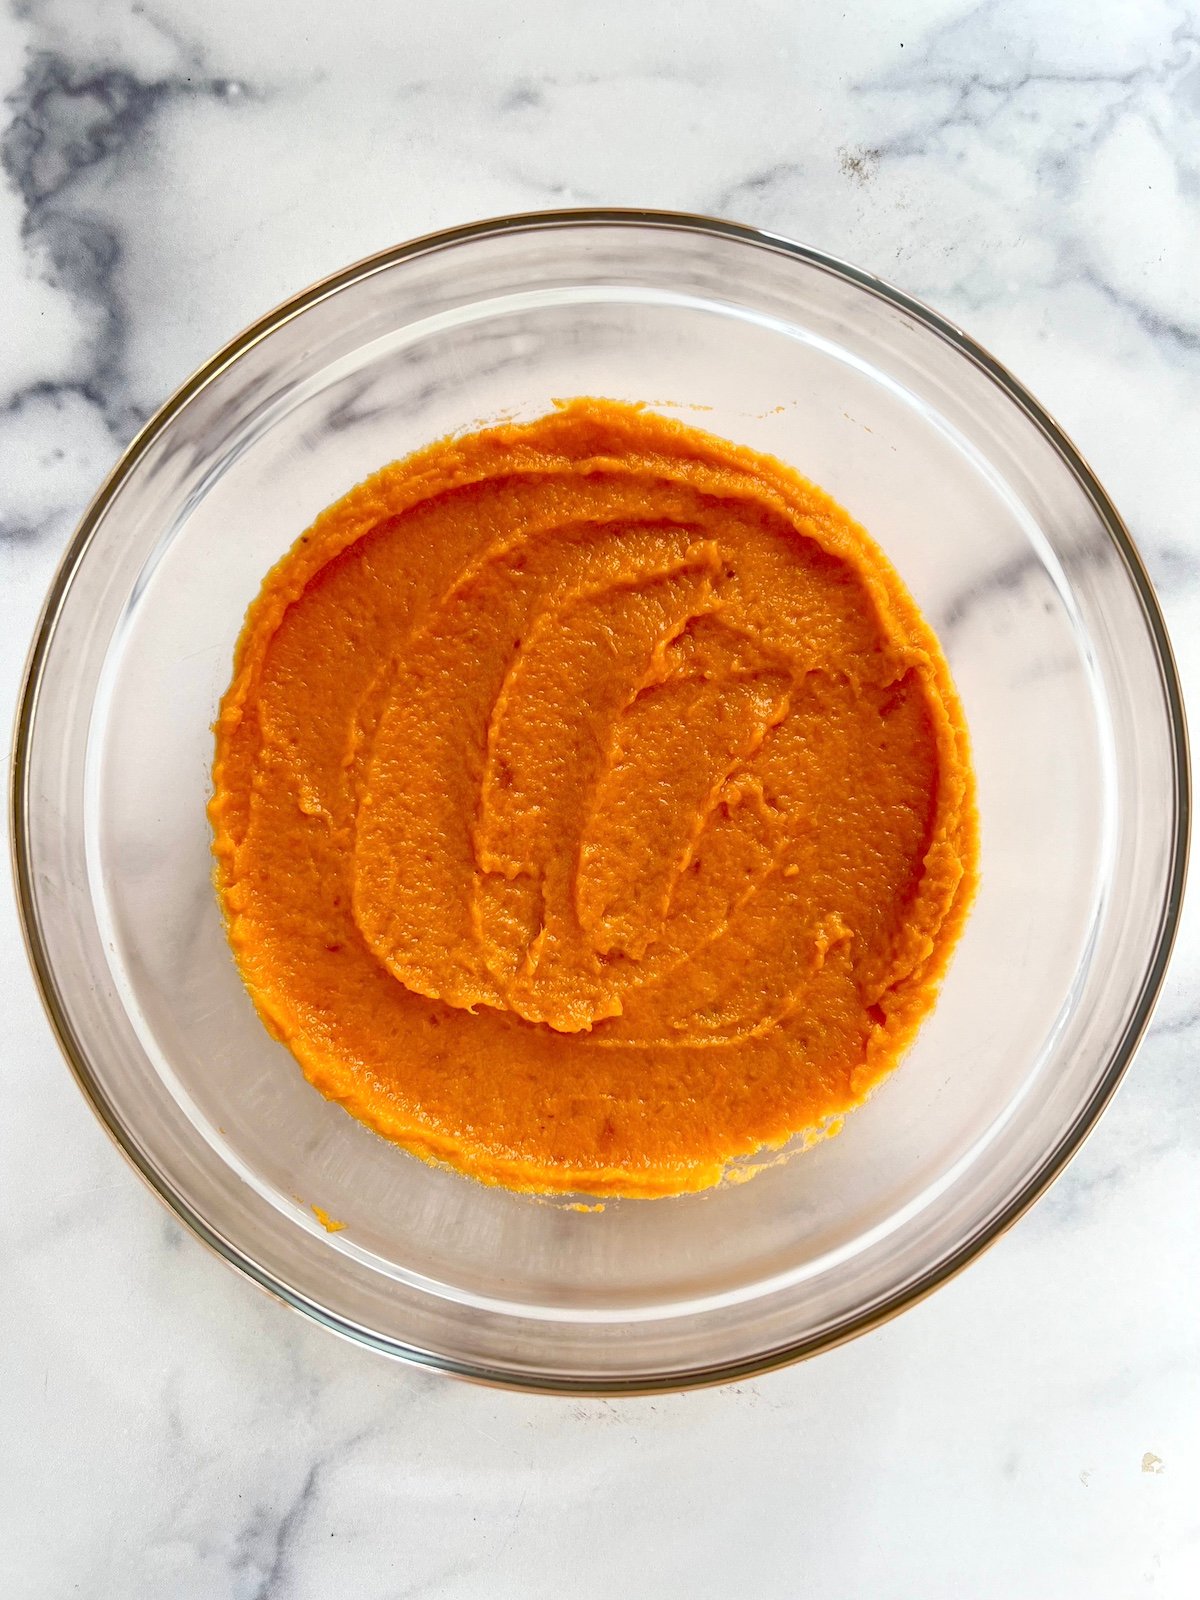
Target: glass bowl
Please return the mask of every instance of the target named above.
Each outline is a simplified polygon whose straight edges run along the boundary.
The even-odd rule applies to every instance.
[[[883,1320],[947,1278],[1003,1230],[1065,1164],[1112,1092],[1147,1020],[1176,926],[1186,853],[1188,780],[1181,697],[1161,617],[1140,559],[1104,491],[1050,417],[989,355],[931,311],[856,269],[784,240],[699,217],[633,212],[570,212],[503,218],[390,249],[304,292],[243,333],[185,384],[135,440],[88,510],[53,585],[32,654],[15,744],[14,840],[20,899],[33,964],[62,1047],[94,1109],[137,1169],[199,1237],[264,1287],[335,1330],[397,1356],[485,1380],[553,1391],[641,1391],[728,1379],[815,1352]],[[256,1018],[228,951],[213,890],[207,818],[213,719],[244,612],[266,571],[318,511],[375,468],[438,436],[502,414],[532,416],[576,393],[643,400],[785,460],[832,493],[880,541],[943,642],[971,727],[981,809],[981,889],[936,1009],[906,1060],[836,1137],[737,1184],[674,1200],[614,1201],[594,1212],[486,1187],[408,1156],[321,1098]],[[313,1207],[346,1224],[328,1233]]]

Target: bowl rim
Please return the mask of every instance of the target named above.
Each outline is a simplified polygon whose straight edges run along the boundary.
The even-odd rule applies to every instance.
[[[729,1383],[798,1362],[886,1323],[957,1275],[1019,1219],[1066,1167],[1112,1097],[1142,1038],[1160,992],[1178,929],[1186,880],[1190,835],[1191,789],[1187,725],[1179,674],[1159,603],[1136,543],[1097,477],[1061,426],[1000,361],[949,319],[885,280],[826,252],[766,230],[692,212],[634,208],[573,208],[505,214],[427,233],[365,257],[290,296],[237,334],[191,374],[145,423],[122,452],[85,510],[56,569],[33,636],[17,701],[11,765],[10,846],[19,923],[39,997],[62,1054],[93,1113],[137,1175],[204,1245],[268,1294],[341,1336],[402,1361],[499,1388],[522,1391],[601,1396],[652,1394]],[[1171,847],[1161,912],[1135,1006],[1088,1101],[1004,1207],[944,1259],[878,1304],[821,1332],[737,1361],[682,1371],[608,1380],[520,1374],[410,1346],[357,1324],[274,1276],[214,1229],[139,1149],[104,1093],[58,987],[37,914],[29,826],[29,759],[40,689],[64,597],[107,508],[150,446],[199,392],[235,361],[279,327],[339,291],[411,258],[503,234],[598,226],[701,233],[781,253],[840,278],[907,313],[977,367],[1034,423],[1089,499],[1119,556],[1138,598],[1157,663],[1170,734],[1173,766]]]

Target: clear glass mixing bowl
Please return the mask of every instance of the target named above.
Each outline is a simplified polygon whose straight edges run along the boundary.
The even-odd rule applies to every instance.
[[[1064,1165],[1111,1093],[1147,1020],[1175,928],[1186,853],[1187,768],[1181,699],[1162,621],[1141,562],[1103,489],[1038,403],[962,333],[891,287],[814,251],[726,223],[665,214],[580,212],[505,218],[416,241],[354,266],[275,310],[198,371],[134,442],[87,512],[54,584],[34,647],[15,748],[15,857],[31,957],[63,1049],[97,1113],[139,1171],[198,1235],[257,1282],[334,1329],[390,1353],[478,1378],[552,1390],[630,1391],[722,1380],[813,1352],[878,1322],[943,1281],[995,1237]],[[265,572],[319,510],[372,470],[443,433],[504,413],[532,416],[574,393],[697,406],[700,425],[784,459],[831,492],[878,538],[942,640],[970,721],[982,822],[982,887],[938,1005],[907,1060],[834,1139],[738,1185],[675,1200],[613,1202],[590,1214],[490,1188],[420,1163],[323,1100],[257,1020],[228,951],[213,891],[206,814],[213,719],[243,615]],[[326,1233],[313,1205],[346,1223]]]

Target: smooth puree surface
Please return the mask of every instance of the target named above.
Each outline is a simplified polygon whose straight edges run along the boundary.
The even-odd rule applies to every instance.
[[[713,1185],[734,1160],[822,1126],[857,1103],[893,1066],[932,1004],[975,882],[976,826],[965,726],[939,645],[876,545],[824,494],[782,464],[635,405],[579,398],[538,420],[446,439],[380,471],[322,514],[267,577],[246,621],[219,717],[212,803],[218,888],[235,957],[258,1012],[320,1090],[392,1140],[486,1181],[532,1191],[657,1196]]]

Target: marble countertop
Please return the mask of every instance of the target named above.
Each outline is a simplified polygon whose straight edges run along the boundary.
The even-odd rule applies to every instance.
[[[0,192],[0,726],[8,728],[23,659],[44,590],[82,506],[132,431],[200,360],[259,312],[310,280],[407,235],[497,212],[578,204],[629,204],[715,212],[803,239],[885,276],[960,322],[1020,375],[1073,435],[1126,515],[1159,588],[1194,709],[1200,706],[1200,10],[1175,0],[878,3],[844,10],[807,0],[417,5],[31,0],[0,13],[4,185]],[[882,1600],[1115,1600],[1200,1593],[1200,922],[1193,902],[1152,1030],[1114,1103],[1068,1172],[1020,1224],[954,1283],[881,1330],[797,1368],[733,1388],[651,1400],[570,1402],[486,1391],[401,1367],[340,1342],[257,1293],[197,1245],[141,1186],[94,1122],[58,1054],[33,992],[6,880],[0,895],[0,1373],[0,1593],[15,1600],[157,1600],[556,1596],[878,1596]]]

